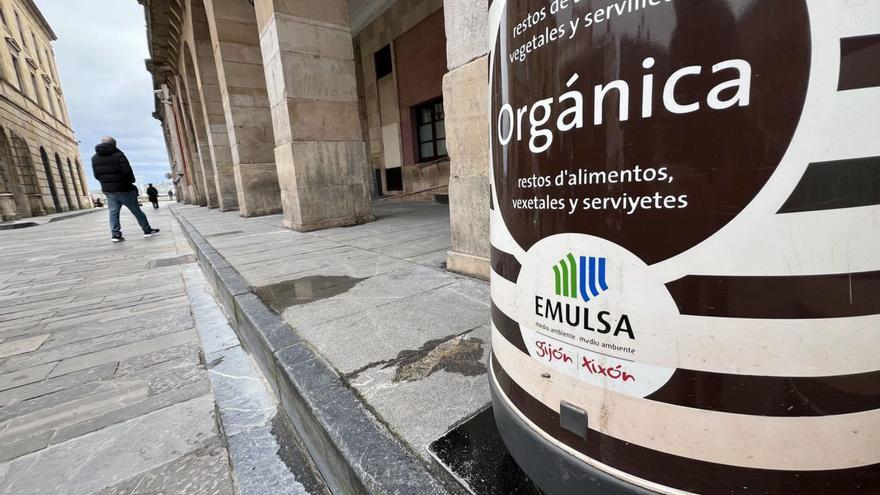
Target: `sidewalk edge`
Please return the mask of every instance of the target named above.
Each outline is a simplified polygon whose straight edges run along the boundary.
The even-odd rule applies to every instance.
[[[169,208],[178,222],[206,277],[213,287],[236,333],[265,376],[284,411],[302,439],[319,470],[333,493],[448,494],[440,481],[367,410],[362,402],[329,365],[278,315],[272,312],[259,297],[252,293],[246,281],[204,238],[190,222],[173,208]]]

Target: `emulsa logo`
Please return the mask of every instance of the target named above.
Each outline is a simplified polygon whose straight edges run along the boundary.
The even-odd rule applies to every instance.
[[[592,256],[579,256],[569,253],[551,268],[555,288],[554,297],[545,297],[536,293],[534,297],[535,316],[577,329],[604,335],[636,340],[630,317],[626,313],[614,314],[610,311],[590,307],[589,303],[603,296],[608,297],[605,293],[610,290],[607,278],[608,259],[604,257]]]

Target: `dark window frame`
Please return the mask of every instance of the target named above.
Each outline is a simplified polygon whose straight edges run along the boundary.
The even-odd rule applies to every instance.
[[[414,142],[416,150],[414,154],[417,158],[417,163],[423,163],[448,158],[448,149],[441,153],[438,144],[442,140],[444,149],[446,148],[445,118],[445,111],[443,108],[443,100],[442,96],[427,101],[412,107],[413,115],[413,128],[415,136]],[[431,128],[431,139],[422,140],[420,128],[430,124]],[[429,156],[422,153],[422,146],[431,142],[432,152]],[[430,123],[422,120],[422,110],[428,109],[431,113]],[[441,125],[443,129],[443,136],[438,138],[438,129]]]
[[[47,104],[43,100],[40,89],[36,74],[33,70],[30,73],[31,79],[31,83],[33,87],[34,97],[34,101],[42,108],[47,109]]]
[[[390,43],[384,46],[375,52],[374,53],[374,67],[377,80],[382,79],[384,77],[392,74],[394,69],[393,58],[391,51],[391,46]]]

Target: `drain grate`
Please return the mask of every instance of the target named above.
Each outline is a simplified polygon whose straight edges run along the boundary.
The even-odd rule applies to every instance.
[[[147,265],[147,269],[157,268],[194,263],[196,260],[195,255],[190,254],[169,258],[157,259],[149,261]]]
[[[540,491],[526,476],[511,457],[498,434],[491,406],[434,441],[429,447],[431,454],[475,495],[541,495]]]

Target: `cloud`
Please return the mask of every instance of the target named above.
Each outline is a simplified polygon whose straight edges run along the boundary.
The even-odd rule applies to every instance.
[[[150,75],[146,70],[144,60],[149,57],[143,7],[133,0],[91,0],[87,2],[66,0],[35,0],[38,6],[58,37],[54,45],[60,77],[72,123],[78,139],[87,172],[95,145],[103,135],[111,135],[117,139],[119,147],[125,152],[133,166],[137,176],[147,182],[162,182],[169,169],[167,153],[159,121],[153,119],[154,104],[153,89]],[[90,179],[91,189],[101,189],[94,179]]]

